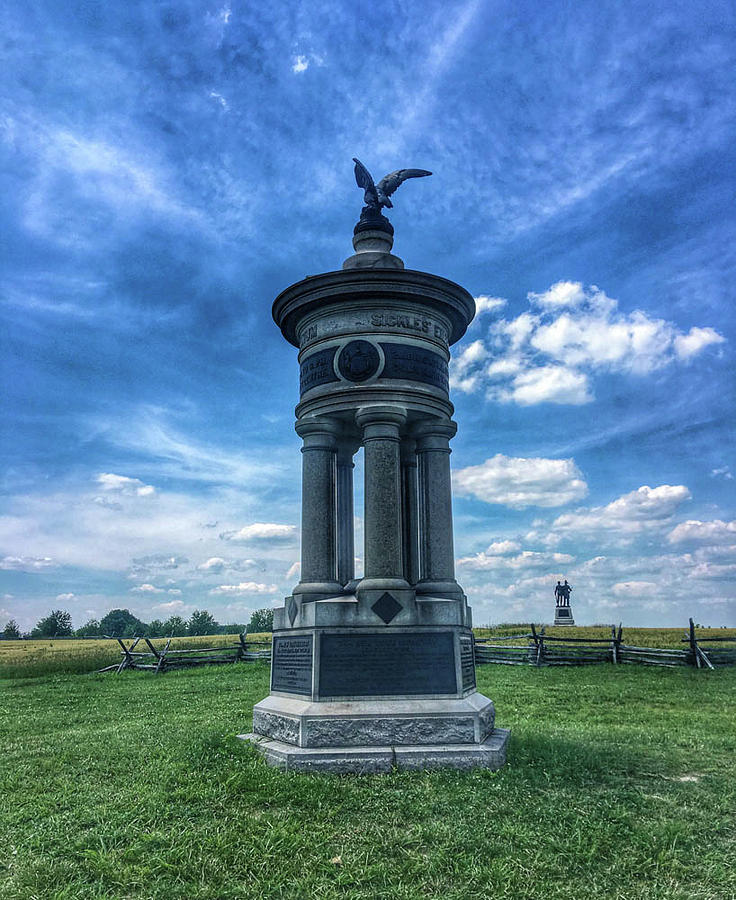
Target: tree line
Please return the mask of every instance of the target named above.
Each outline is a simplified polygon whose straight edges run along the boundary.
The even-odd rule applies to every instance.
[[[176,615],[164,620],[155,619],[148,623],[143,622],[127,609],[113,609],[100,620],[92,619],[75,631],[73,627],[71,614],[65,610],[52,610],[50,614],[40,620],[30,632],[23,634],[14,618],[9,621],[0,634],[5,639],[68,637],[155,637],[212,635],[230,633],[242,633],[246,628],[251,633],[273,631],[273,609],[262,609],[254,611],[247,625],[234,623],[220,625],[208,610],[195,610],[188,620]]]

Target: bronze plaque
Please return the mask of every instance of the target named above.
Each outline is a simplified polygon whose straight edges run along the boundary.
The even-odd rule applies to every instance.
[[[319,698],[357,696],[415,696],[457,693],[453,633],[448,632],[388,633],[329,633],[320,635],[319,680]]]
[[[473,637],[468,635],[461,635],[460,640],[460,650],[462,681],[463,691],[467,690],[476,686]]]
[[[307,695],[311,695],[312,685],[313,652],[311,635],[282,636],[276,635],[273,639],[272,653],[271,690]]]

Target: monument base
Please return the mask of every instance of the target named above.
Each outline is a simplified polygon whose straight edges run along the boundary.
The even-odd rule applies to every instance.
[[[574,626],[575,624],[571,608],[569,607],[558,607],[555,612],[554,625]]]
[[[338,774],[387,774],[394,770],[426,770],[444,768],[462,769],[479,768],[494,770],[501,768],[506,763],[506,750],[511,731],[496,727],[483,743],[387,746],[362,746],[315,748],[305,748],[253,734],[239,735],[240,739],[250,741],[270,766],[286,771]]]

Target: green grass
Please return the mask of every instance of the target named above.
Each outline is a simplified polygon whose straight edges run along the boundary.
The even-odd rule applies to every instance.
[[[22,678],[52,674],[93,672],[121,660],[118,641],[107,639],[56,640],[0,641],[0,678]],[[624,642],[633,646],[682,648],[683,629],[646,628],[624,629]],[[546,633],[553,636],[583,638],[610,638],[610,626],[575,627],[548,627]],[[193,647],[235,645],[238,639],[237,635],[174,638],[172,642],[172,650]],[[529,633],[529,624],[506,624],[492,628],[482,627],[474,629],[477,637],[497,636]],[[697,635],[706,647],[708,636],[730,636],[736,640],[736,629],[700,629]],[[248,641],[270,641],[271,633],[248,635]],[[157,648],[163,647],[167,640],[158,638],[152,641]],[[146,651],[145,644],[141,641],[136,649]]]
[[[363,777],[285,775],[267,768],[251,747],[233,736],[249,729],[252,705],[268,691],[268,665],[252,663],[169,673],[161,679],[139,672],[120,676],[49,676],[0,682],[0,898],[146,898],[239,898],[365,898],[470,900],[474,898],[697,898],[720,900],[736,897],[736,761],[735,669],[710,671],[613,668],[543,669],[487,666],[479,669],[479,688],[496,701],[499,724],[513,728],[508,765],[500,772],[442,772]]]
[[[687,627],[675,628],[655,628],[629,627],[623,626],[622,641],[629,646],[684,649],[688,646],[681,642],[687,631]],[[560,638],[611,639],[611,626],[598,625],[594,626],[546,626],[545,635]],[[482,626],[474,629],[477,638],[501,637],[511,635],[521,635],[530,633],[530,623],[514,623],[495,626]],[[696,632],[697,640],[707,647],[709,637],[729,637],[736,641],[736,628],[697,628]],[[537,626],[539,633],[542,626]],[[729,643],[726,647],[734,646]]]
[[[95,639],[0,640],[0,678],[25,677],[66,673],[89,673],[118,662],[121,658],[121,649],[116,639]],[[237,633],[230,635],[196,636],[172,638],[171,649],[232,646],[233,652],[238,642]],[[248,635],[248,640],[271,640],[271,634]],[[163,648],[168,640],[164,638],[156,638],[151,641],[157,649]],[[149,649],[141,639],[136,649],[144,652]],[[128,647],[133,641],[127,638],[123,640]]]

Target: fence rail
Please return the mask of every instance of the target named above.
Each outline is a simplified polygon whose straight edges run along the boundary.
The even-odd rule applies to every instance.
[[[603,663],[665,666],[669,667],[688,666],[711,669],[718,667],[736,665],[736,637],[706,637],[699,641],[696,635],[694,621],[690,618],[688,630],[681,641],[689,646],[685,649],[641,647],[624,644],[622,625],[611,627],[611,638],[579,638],[547,635],[543,625],[539,631],[532,623],[530,633],[475,639],[475,665],[496,664],[544,666],[569,666],[592,665]],[[735,646],[708,646],[715,642],[724,643],[729,642]]]
[[[163,649],[155,647],[149,638],[135,638],[128,647],[121,638],[116,638],[121,647],[121,661],[97,671],[101,672],[115,671],[117,675],[128,669],[151,671],[156,675],[173,669],[188,668],[204,665],[221,664],[271,658],[270,643],[259,641],[246,641],[246,632],[238,636],[238,643],[226,644],[215,647],[199,647],[179,649],[170,649],[171,639],[170,637]],[[135,650],[142,639],[149,650]],[[251,649],[258,646],[263,646],[269,648],[264,650]]]

